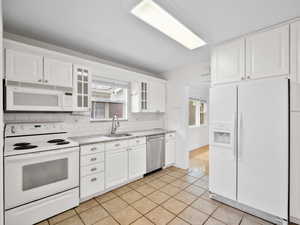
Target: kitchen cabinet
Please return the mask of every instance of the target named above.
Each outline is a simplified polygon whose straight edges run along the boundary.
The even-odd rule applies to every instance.
[[[124,149],[115,150],[106,152],[105,164],[106,164],[105,176],[106,184],[106,188],[109,188],[123,183],[127,181],[128,177],[128,155],[127,148],[122,148]]]
[[[268,77],[272,76],[287,75],[289,74],[289,25],[283,25],[285,26],[278,27],[274,29],[256,33],[246,38],[246,75],[247,79],[254,79]]]
[[[141,145],[134,147],[128,149],[128,158],[129,166],[128,164],[129,175],[129,179],[133,179],[140,176],[144,175],[146,172],[146,145],[144,144],[145,145]]]
[[[72,63],[60,61],[60,60],[53,59],[45,57],[44,60],[44,81],[46,84],[63,87],[67,87],[71,88],[73,87],[72,78],[73,77],[72,70]]]
[[[176,156],[176,137],[175,133],[169,133],[165,135],[165,166],[167,167],[171,165],[175,164]]]
[[[43,81],[43,56],[33,54],[26,52],[18,51],[10,49],[5,49],[5,58],[6,70],[5,72],[7,81],[8,80],[21,82],[38,83],[42,83]]]
[[[84,145],[80,147],[80,154],[81,158],[80,163],[80,198],[85,199],[91,196],[104,190],[105,186],[104,172],[105,170],[105,159],[104,146],[103,142],[98,144]]]
[[[300,80],[300,21],[298,21],[291,24],[291,66],[291,77],[292,81],[298,82],[299,84]]]
[[[90,83],[90,73],[89,69],[83,66],[75,65],[74,64],[73,75],[73,87],[74,103],[73,105],[75,106],[74,111],[89,111],[89,104],[90,106],[89,99],[89,95],[90,89],[89,91]]]
[[[149,83],[149,95],[148,93],[149,99],[149,111],[152,112],[165,112],[165,91],[166,87],[164,83],[156,82],[153,82]]]
[[[212,56],[212,62],[211,66],[212,70],[211,69],[212,83],[214,84],[230,82],[239,81],[245,79],[245,44],[244,39],[238,39],[221,45],[216,47],[213,51]]]
[[[163,82],[153,81],[134,81],[131,85],[131,110],[133,113],[146,112],[165,112],[165,91],[166,87],[164,83]]]

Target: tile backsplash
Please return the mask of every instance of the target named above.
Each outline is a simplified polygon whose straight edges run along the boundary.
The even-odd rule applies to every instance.
[[[67,130],[71,136],[78,136],[94,134],[98,134],[109,133],[111,128],[111,121],[103,122],[90,121],[89,115],[85,114],[58,113],[4,113],[4,123],[29,122],[64,122]],[[120,121],[120,126],[118,130],[121,132],[125,131],[144,130],[158,128],[165,128],[165,115],[157,113],[141,113],[137,114],[128,114],[128,120],[124,121]]]

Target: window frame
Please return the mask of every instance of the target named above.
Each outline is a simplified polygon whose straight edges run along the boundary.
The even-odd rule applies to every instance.
[[[206,100],[195,98],[190,97],[188,103],[190,104],[191,100],[192,101],[196,103],[195,112],[195,123],[194,125],[190,125],[190,120],[188,120],[188,127],[191,128],[195,128],[204,127],[208,125],[207,112],[208,114],[207,110],[208,104]],[[204,115],[204,123],[201,123],[201,115],[200,117],[201,111],[201,104],[204,104],[204,112],[202,112]],[[190,117],[190,107],[188,107],[188,114]]]
[[[122,118],[118,118],[119,121],[128,121],[129,99],[129,87],[125,87],[124,85],[120,85],[120,89],[121,88],[125,90],[124,95],[125,95],[124,98],[126,100],[122,101],[104,100],[98,100],[93,97],[93,91],[92,89],[91,96],[91,108],[89,117],[89,121],[92,122],[111,122],[113,118],[109,118],[95,119],[92,117],[93,108],[96,106],[94,106],[94,102],[105,103],[105,104],[114,103],[121,103],[125,104],[124,108],[123,109],[123,116]],[[119,82],[114,82],[114,80],[111,80],[111,83],[115,85],[113,86],[119,86],[118,83]],[[110,111],[109,110],[107,105],[107,109],[104,110]],[[101,82],[102,80],[100,79],[97,81]],[[106,82],[105,80],[104,82]],[[109,115],[109,112],[108,113]]]

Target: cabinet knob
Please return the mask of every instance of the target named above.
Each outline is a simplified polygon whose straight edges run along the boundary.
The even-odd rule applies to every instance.
[[[95,167],[93,168],[91,168],[91,172],[96,171],[98,169]]]
[[[92,150],[90,151],[93,151],[98,150],[96,149],[98,148],[94,147],[90,149]]]
[[[95,157],[93,158],[91,158],[90,161],[96,161],[98,159]]]
[[[241,80],[245,80],[245,77],[241,77]]]
[[[93,178],[92,177],[91,182],[93,182],[97,181],[97,178]]]
[[[48,80],[43,81],[46,83],[48,83]]]
[[[40,80],[39,78],[38,82],[42,82],[41,78]]]
[[[247,79],[251,79],[251,77],[249,76],[247,76]]]

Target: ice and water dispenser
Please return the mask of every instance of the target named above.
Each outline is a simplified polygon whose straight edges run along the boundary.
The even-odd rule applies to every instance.
[[[213,125],[211,127],[212,131],[212,142],[211,144],[216,146],[229,147],[233,147],[234,139],[234,126],[232,123],[220,122],[218,123],[211,124]]]

